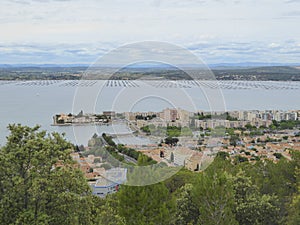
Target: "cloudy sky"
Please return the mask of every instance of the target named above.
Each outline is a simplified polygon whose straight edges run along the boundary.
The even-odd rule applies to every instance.
[[[166,42],[178,45],[188,49],[208,63],[259,62],[300,63],[300,0],[0,0],[0,64],[27,63],[90,63],[94,61],[100,56],[120,46],[130,43],[149,40]]]

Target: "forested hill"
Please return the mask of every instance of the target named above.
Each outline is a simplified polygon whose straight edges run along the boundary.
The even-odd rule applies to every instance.
[[[265,81],[269,80],[282,81],[299,81],[300,79],[300,67],[280,66],[274,66],[272,67],[264,67],[237,69],[224,68],[218,69],[217,68],[213,69],[214,74],[216,75],[217,79],[222,80],[261,80]]]
[[[16,66],[0,65],[0,80],[67,80],[90,79],[108,79],[123,80],[146,79],[159,80],[164,79],[173,80],[194,79],[191,77],[198,77],[201,79],[212,79],[212,74],[207,69],[191,67],[184,67],[184,71],[178,69],[173,67],[153,67],[149,68],[141,67],[133,67],[117,70],[117,68],[111,67],[88,68],[88,66],[81,65],[75,66],[57,66],[53,65],[45,66]],[[266,81],[270,80],[275,81],[300,81],[300,67],[294,66],[277,66],[255,67],[232,67],[216,66],[211,69],[217,80],[257,80]],[[188,74],[194,74],[191,76]]]

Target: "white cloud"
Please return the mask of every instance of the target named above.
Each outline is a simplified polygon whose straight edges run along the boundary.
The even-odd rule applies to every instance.
[[[290,3],[300,3],[300,0],[286,0],[283,2]]]
[[[273,43],[269,44],[269,47],[272,48],[276,48],[280,47],[280,44],[276,43]]]
[[[131,42],[149,40],[165,41],[181,45],[216,58],[209,58],[209,60],[219,60],[236,59],[245,60],[252,57],[258,57],[255,53],[260,52],[260,58],[269,59],[268,51],[279,57],[284,44],[289,40],[293,40],[298,44],[300,40],[300,29],[298,29],[300,18],[295,6],[296,1],[266,0],[190,0],[183,1],[177,0],[155,0],[151,1],[141,0],[30,0],[25,1],[17,0],[3,0],[0,4],[0,26],[1,32],[0,43],[9,48],[15,47],[10,43],[16,43],[15,54],[20,57],[27,52],[32,55],[40,53],[47,55],[47,51],[52,54],[55,61],[55,56],[68,56],[78,58],[82,56],[86,60],[96,56],[98,50],[104,46],[104,51],[114,47]],[[34,43],[37,48],[36,52],[29,48],[25,48],[23,53],[16,47],[27,43]],[[13,54],[3,48],[1,54]],[[40,49],[40,46],[50,47],[45,51]],[[50,48],[63,48],[57,52]],[[267,50],[265,54],[261,54],[261,49]],[[300,56],[294,52],[292,58]],[[227,55],[222,59],[222,54]]]
[[[291,42],[275,43],[268,44],[264,42],[223,42],[215,40],[209,43],[195,43],[184,46],[187,49],[202,59],[205,63],[236,62],[251,61],[293,63],[299,63],[300,55],[300,47],[299,43],[290,41]],[[20,45],[16,44],[0,44],[0,62],[3,63],[87,63],[87,64],[91,63],[101,56],[116,48],[121,46],[114,43],[100,42],[99,43],[70,45],[66,44],[49,45],[33,44],[24,44]],[[170,54],[165,50],[160,48],[160,46],[153,46],[150,54]],[[174,56],[176,56],[176,52],[173,52]],[[149,59],[153,56],[149,55]]]

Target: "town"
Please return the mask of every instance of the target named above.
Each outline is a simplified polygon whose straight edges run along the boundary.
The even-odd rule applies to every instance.
[[[283,157],[290,161],[291,151],[300,151],[300,122],[299,118],[300,110],[281,111],[275,110],[257,111],[259,110],[223,112],[206,112],[200,111],[192,113],[182,109],[171,109],[167,108],[160,112],[132,112],[118,113],[109,111],[102,114],[109,118],[111,124],[124,122],[132,132],[127,134],[94,134],[87,146],[76,146],[76,152],[72,153],[72,157],[78,164],[93,188],[95,195],[102,196],[117,191],[120,184],[126,182],[127,168],[119,168],[119,162],[130,165],[144,165],[159,164],[170,167],[180,166],[192,171],[202,171],[211,163],[217,154],[229,159],[235,164],[247,161],[253,163],[260,161],[269,160],[275,163]],[[132,139],[139,138],[150,140],[150,142],[137,144],[122,143],[118,140],[125,136]],[[81,112],[78,117],[90,118]]]
[[[82,110],[81,112],[80,112],[76,115],[70,114],[72,113],[66,114],[63,113],[53,116],[53,125],[56,126],[72,125],[79,124],[77,125],[90,124],[92,123],[97,124],[109,124],[111,121],[111,117],[115,115],[110,114],[112,113],[110,112],[103,112],[103,114],[84,114]]]

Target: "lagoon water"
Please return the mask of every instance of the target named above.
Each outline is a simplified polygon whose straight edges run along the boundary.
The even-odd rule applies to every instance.
[[[250,81],[146,81],[139,80],[135,81],[95,81],[88,80],[84,81],[0,81],[0,145],[5,144],[5,137],[9,134],[6,128],[9,123],[19,123],[31,126],[38,124],[48,131],[66,132],[66,138],[74,143],[86,145],[89,138],[95,133],[127,133],[131,131],[123,124],[116,124],[112,126],[51,126],[53,115],[61,113],[77,113],[81,110],[87,113],[99,113],[112,110],[117,112],[136,111],[160,111],[167,107],[179,107],[191,111],[201,110],[210,111],[250,110],[254,109],[263,110],[270,109],[287,110],[300,108],[300,82]],[[134,144],[133,140],[122,138],[119,142]],[[146,140],[137,140],[142,142]]]

